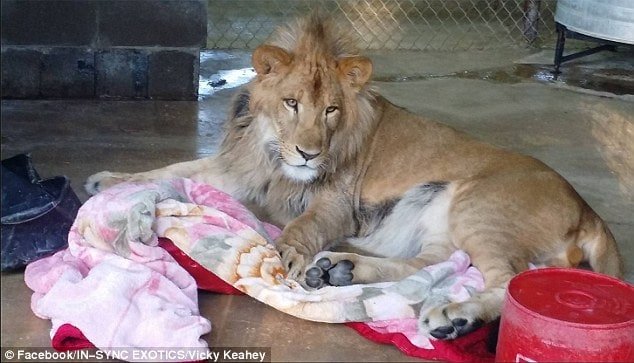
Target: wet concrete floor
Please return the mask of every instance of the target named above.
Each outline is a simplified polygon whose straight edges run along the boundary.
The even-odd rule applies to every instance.
[[[628,281],[634,281],[634,130],[634,91],[631,73],[632,53],[597,55],[566,64],[558,81],[550,78],[546,59],[540,62],[526,50],[511,50],[492,53],[467,52],[459,53],[375,52],[371,54],[376,66],[375,86],[392,101],[426,117],[446,123],[491,143],[535,156],[561,173],[609,224],[625,257]],[[42,176],[67,175],[81,200],[88,198],[81,185],[87,176],[102,170],[136,172],[213,154],[216,150],[228,101],[236,85],[247,80],[251,73],[248,52],[219,52],[203,56],[203,94],[198,102],[68,100],[2,100],[2,158],[21,152],[30,152]],[[204,338],[213,346],[272,346],[273,360],[280,361],[413,361],[394,348],[369,342],[345,326],[304,321],[284,314],[245,296],[229,296],[200,292],[200,311],[212,321],[213,331]],[[1,275],[1,346],[50,347],[50,323],[34,316],[30,309],[30,292],[23,282],[23,273],[18,271]]]

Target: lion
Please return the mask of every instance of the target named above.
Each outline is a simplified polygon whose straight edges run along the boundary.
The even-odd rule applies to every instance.
[[[454,339],[498,317],[509,280],[531,264],[574,268],[586,261],[593,270],[621,278],[622,262],[614,237],[602,220],[563,177],[539,160],[478,141],[448,126],[415,115],[383,98],[371,85],[372,61],[358,53],[347,31],[318,16],[308,16],[278,30],[275,39],[252,52],[252,63],[257,75],[233,100],[220,150],[217,155],[136,174],[101,172],[88,178],[85,189],[93,194],[123,181],[140,181],[184,177],[212,185],[265,215],[269,221],[285,227],[276,244],[289,278],[299,280],[307,289],[401,280],[426,266],[444,261],[456,250],[465,250],[485,278],[485,289],[462,303],[449,303],[420,314],[420,330],[437,339]]]

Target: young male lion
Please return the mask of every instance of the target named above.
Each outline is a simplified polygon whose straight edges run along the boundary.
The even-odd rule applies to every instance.
[[[290,278],[299,279],[307,288],[398,280],[424,267],[447,259],[457,249],[465,250],[485,277],[486,289],[466,302],[441,306],[420,317],[421,328],[438,339],[451,339],[466,333],[498,316],[506,285],[515,274],[528,268],[530,263],[570,267],[586,260],[594,270],[616,276],[622,273],[622,263],[614,240],[606,225],[562,177],[538,160],[479,142],[451,128],[424,119],[395,106],[368,87],[373,65],[370,60],[357,54],[345,31],[314,15],[280,30],[275,41],[256,49],[252,58],[257,77],[236,96],[220,152],[215,156],[138,174],[102,172],[89,177],[85,188],[92,194],[119,182],[184,177],[208,183],[265,212],[272,221],[286,227],[276,243]],[[350,246],[362,254],[328,250],[338,245]]]

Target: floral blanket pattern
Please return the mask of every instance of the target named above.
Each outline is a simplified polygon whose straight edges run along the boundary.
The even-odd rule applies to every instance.
[[[175,179],[149,183],[127,183],[115,186],[91,198],[82,207],[69,236],[70,250],[74,239],[80,238],[95,249],[113,253],[125,259],[133,259],[139,248],[158,245],[158,237],[166,237],[191,258],[222,279],[248,295],[276,309],[300,318],[331,323],[354,322],[367,322],[378,331],[401,331],[417,346],[432,348],[427,337],[418,334],[416,320],[421,311],[451,301],[462,301],[485,286],[478,270],[470,266],[469,258],[463,251],[457,251],[445,262],[425,268],[401,281],[339,287],[327,287],[314,291],[307,291],[295,281],[286,279],[279,255],[274,246],[274,240],[281,233],[278,228],[260,221],[242,205],[228,195],[208,185],[200,184],[188,179]],[[196,308],[190,307],[191,312],[197,313]],[[209,329],[203,325],[202,333]]]

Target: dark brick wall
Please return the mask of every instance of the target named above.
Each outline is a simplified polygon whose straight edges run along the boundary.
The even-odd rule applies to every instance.
[[[109,49],[98,52],[95,57],[96,73],[97,95],[105,97],[144,98],[148,97],[148,55],[145,51],[125,49]]]
[[[198,81],[198,77],[193,77],[194,74],[198,75],[198,54],[189,54],[179,51],[167,50],[169,51],[160,51],[152,53],[149,58],[148,85],[148,93],[156,98],[167,98],[174,95],[183,99],[188,99],[188,91],[195,84],[197,88]]]
[[[42,53],[40,68],[40,95],[45,98],[80,98],[93,96],[95,84],[94,79],[94,53],[88,49],[82,48],[69,48],[57,47]]]
[[[39,51],[27,49],[10,49],[6,50],[2,49],[1,59],[2,79],[1,77],[2,91],[2,96],[5,97],[5,95],[17,98],[32,98],[39,96],[40,78],[40,67],[42,55]]]
[[[199,62],[198,51],[206,44],[206,0],[178,0],[168,1],[146,0],[105,0],[101,1],[85,0],[1,0],[2,98],[89,98],[96,97],[150,99],[195,99],[197,94]]]
[[[203,48],[206,44],[207,31],[206,29],[207,23],[206,2],[192,1],[105,1],[99,2],[100,23],[99,28],[99,45],[140,46],[161,46]]]
[[[87,46],[92,45],[97,36],[97,1],[47,1],[1,0],[2,24],[1,45],[37,45],[60,46]]]

